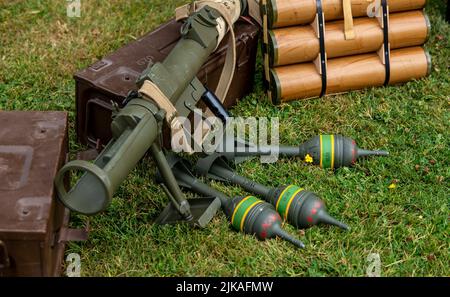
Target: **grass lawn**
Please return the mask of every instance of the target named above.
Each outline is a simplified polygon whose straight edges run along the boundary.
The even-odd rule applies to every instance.
[[[433,71],[429,77],[400,86],[368,89],[341,95],[274,106],[266,101],[261,82],[262,75],[260,62],[255,80],[255,93],[241,100],[232,111],[235,115],[280,117],[281,142],[294,145],[319,133],[340,133],[354,138],[361,147],[372,149],[380,148],[390,150],[389,158],[374,158],[362,161],[354,168],[343,168],[334,172],[306,165],[299,160],[285,159],[275,164],[261,164],[256,160],[242,164],[236,171],[260,182],[273,186],[292,183],[302,185],[320,195],[327,203],[330,213],[351,226],[350,233],[324,226],[299,231],[290,226],[284,226],[307,244],[307,250],[299,250],[281,240],[258,241],[255,237],[234,232],[221,211],[204,230],[193,230],[186,226],[159,226],[152,223],[169,200],[154,182],[155,165],[151,159],[143,160],[119,189],[108,211],[90,218],[91,233],[88,242],[70,244],[66,253],[80,253],[84,276],[364,276],[369,265],[367,258],[372,252],[381,255],[381,276],[450,276],[449,204],[450,116],[450,25],[444,22],[445,0],[430,0],[426,9],[432,22],[432,33],[426,46],[433,58]],[[66,1],[36,1],[0,0],[0,110],[67,110],[70,116],[71,152],[83,149],[75,141],[75,102],[73,73],[158,26],[173,15],[175,7],[187,1],[135,1],[115,0],[105,1],[81,0],[81,18],[66,17]],[[245,195],[241,189],[214,183],[214,186],[230,195]],[[87,217],[74,214],[72,224],[77,227],[86,224]],[[396,189],[387,188],[396,182]]]

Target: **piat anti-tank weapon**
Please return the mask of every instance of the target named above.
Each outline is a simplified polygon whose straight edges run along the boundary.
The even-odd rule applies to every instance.
[[[162,150],[160,142],[163,121],[173,128],[178,124],[176,116],[187,117],[201,98],[208,105],[219,105],[219,100],[214,93],[206,89],[196,77],[196,75],[209,56],[216,48],[232,25],[246,9],[247,4],[246,0],[211,0],[193,5],[188,5],[177,11],[177,17],[184,13],[187,17],[181,31],[182,37],[163,62],[150,65],[142,74],[137,83],[140,88],[138,96],[130,96],[125,101],[122,108],[116,107],[111,125],[112,139],[93,163],[77,160],[67,163],[58,173],[55,179],[55,184],[59,199],[71,210],[88,215],[93,215],[108,207],[116,190],[141,158],[149,150],[155,161],[173,202],[166,208],[180,213],[180,220],[202,227],[210,220],[220,206],[220,202],[217,198],[211,199],[193,209],[181,191],[178,185]],[[218,96],[223,99],[227,92],[230,79],[226,79],[228,74],[234,73],[234,62],[224,75],[225,79],[219,81]],[[66,189],[67,172],[75,172],[82,175],[70,189]],[[229,50],[235,50],[231,45]],[[212,103],[207,100],[218,101]]]

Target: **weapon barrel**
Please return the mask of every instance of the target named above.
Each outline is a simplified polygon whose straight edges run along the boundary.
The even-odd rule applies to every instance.
[[[138,162],[144,155],[156,138],[157,133],[156,126],[156,120],[151,111],[154,106],[148,101],[137,99],[126,106],[113,122],[113,138],[102,152],[93,163],[78,160],[67,163],[58,173],[55,179],[55,184],[58,195],[63,204],[70,209],[84,214],[91,215],[98,213],[107,207],[111,201],[114,192]],[[65,176],[69,171],[78,172],[82,172],[83,174],[76,184],[67,192],[64,184]]]

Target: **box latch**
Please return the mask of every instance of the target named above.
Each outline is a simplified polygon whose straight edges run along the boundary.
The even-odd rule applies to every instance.
[[[9,267],[10,265],[10,260],[8,252],[6,245],[3,241],[0,240],[0,269],[4,269]]]
[[[89,228],[89,219],[87,222],[85,227],[81,229],[73,229],[68,227],[70,212],[66,207],[64,215],[63,224],[59,231],[55,234],[54,241],[55,239],[54,243],[58,244],[73,241],[86,241],[88,238],[90,226]]]
[[[59,233],[57,237],[57,242],[59,243],[63,242],[76,241],[85,241],[88,239],[88,235],[89,233],[88,229],[78,229],[66,228],[62,228]]]

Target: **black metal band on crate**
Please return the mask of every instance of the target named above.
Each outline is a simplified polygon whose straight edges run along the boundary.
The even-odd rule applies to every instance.
[[[327,88],[327,79],[326,58],[325,41],[324,18],[322,5],[322,1],[321,0],[317,0],[316,3],[317,9],[319,38],[320,52],[320,65],[322,80],[322,87],[320,95],[321,98],[325,95]]]
[[[261,46],[263,57],[264,72],[263,85],[266,90],[270,90],[270,80],[268,77],[268,73],[265,73],[269,71],[269,65],[266,65],[266,64],[268,57],[268,52],[267,35],[267,28],[268,24],[263,24],[263,30],[262,35],[263,35],[262,39]],[[266,1],[261,1],[260,10],[261,8],[261,13],[262,17],[267,16],[267,6]]]
[[[389,37],[389,32],[388,11],[387,0],[383,0],[381,1],[382,11],[383,27],[384,49],[384,54],[383,52],[385,63],[385,77],[384,86],[388,85],[390,81],[390,58]]]

